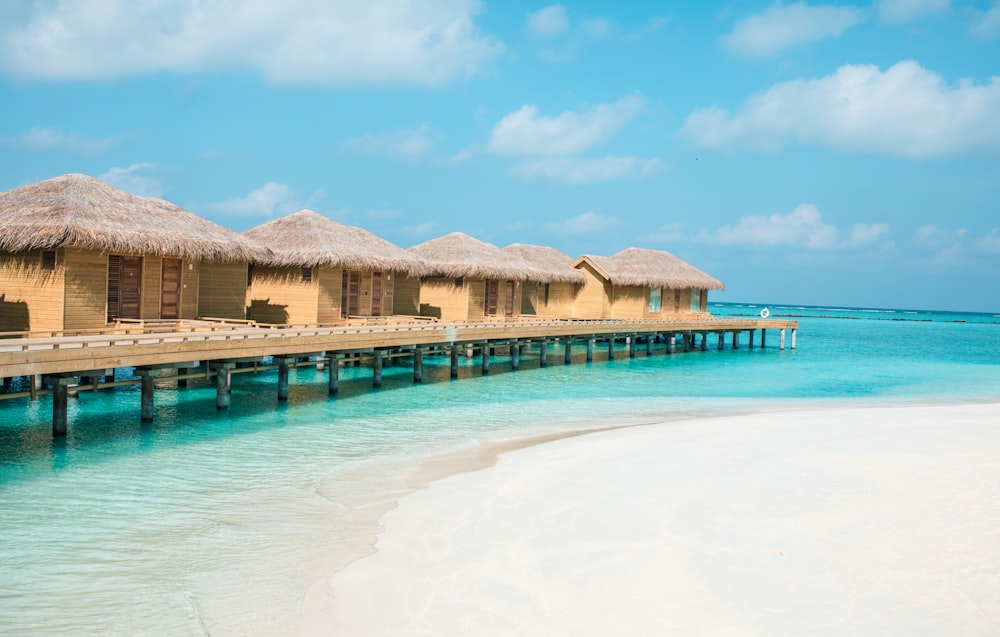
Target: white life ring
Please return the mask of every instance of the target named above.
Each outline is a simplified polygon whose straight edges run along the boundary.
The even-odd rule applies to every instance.
[[[769,317],[770,313],[768,308],[766,307],[760,311],[760,317],[765,319]]]

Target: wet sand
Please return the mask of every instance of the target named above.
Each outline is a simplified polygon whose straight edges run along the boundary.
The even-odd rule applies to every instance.
[[[515,442],[429,464],[419,482],[446,476],[401,499],[398,506],[381,517],[383,528],[372,556],[357,560],[334,575],[320,604],[307,605],[301,634],[378,635],[606,635],[610,634],[759,635],[1000,634],[1000,404],[788,411],[701,419],[607,430],[547,441]]]

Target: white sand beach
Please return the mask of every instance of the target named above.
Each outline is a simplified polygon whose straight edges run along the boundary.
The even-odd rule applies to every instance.
[[[443,478],[400,500],[398,507],[384,515],[375,554],[352,563],[330,579],[332,607],[307,611],[302,634],[374,635],[984,635],[1000,635],[1000,404],[781,411],[616,429],[562,439],[504,453],[493,467]]]

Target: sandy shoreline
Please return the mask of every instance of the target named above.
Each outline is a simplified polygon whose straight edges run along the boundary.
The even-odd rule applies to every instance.
[[[1000,404],[976,405],[787,411],[704,419],[608,430],[545,442],[518,442],[489,469],[446,477],[400,500],[398,507],[384,515],[376,555],[354,562],[330,579],[331,596],[306,605],[301,634],[384,635],[523,634],[827,634],[1000,634]],[[421,482],[456,471],[445,458],[441,467],[426,466]],[[493,449],[484,457],[457,461],[488,466],[503,449]]]

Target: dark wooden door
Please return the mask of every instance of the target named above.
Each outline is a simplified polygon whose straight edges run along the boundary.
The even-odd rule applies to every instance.
[[[495,280],[485,280],[485,291],[484,314],[487,316],[495,316],[497,313],[499,289],[499,282]]]
[[[341,311],[342,317],[355,316],[359,314],[360,278],[360,273],[344,269],[342,279]]]
[[[167,319],[179,319],[180,282],[181,264],[180,259],[163,259],[162,269],[161,304],[160,318]]]
[[[506,281],[505,313],[505,317],[512,317],[514,312],[514,281]]]
[[[372,283],[371,316],[382,316],[383,279],[381,272],[374,272],[372,276]]]
[[[141,257],[129,256],[109,255],[108,266],[107,321],[111,322],[119,318],[139,319],[140,304]]]

